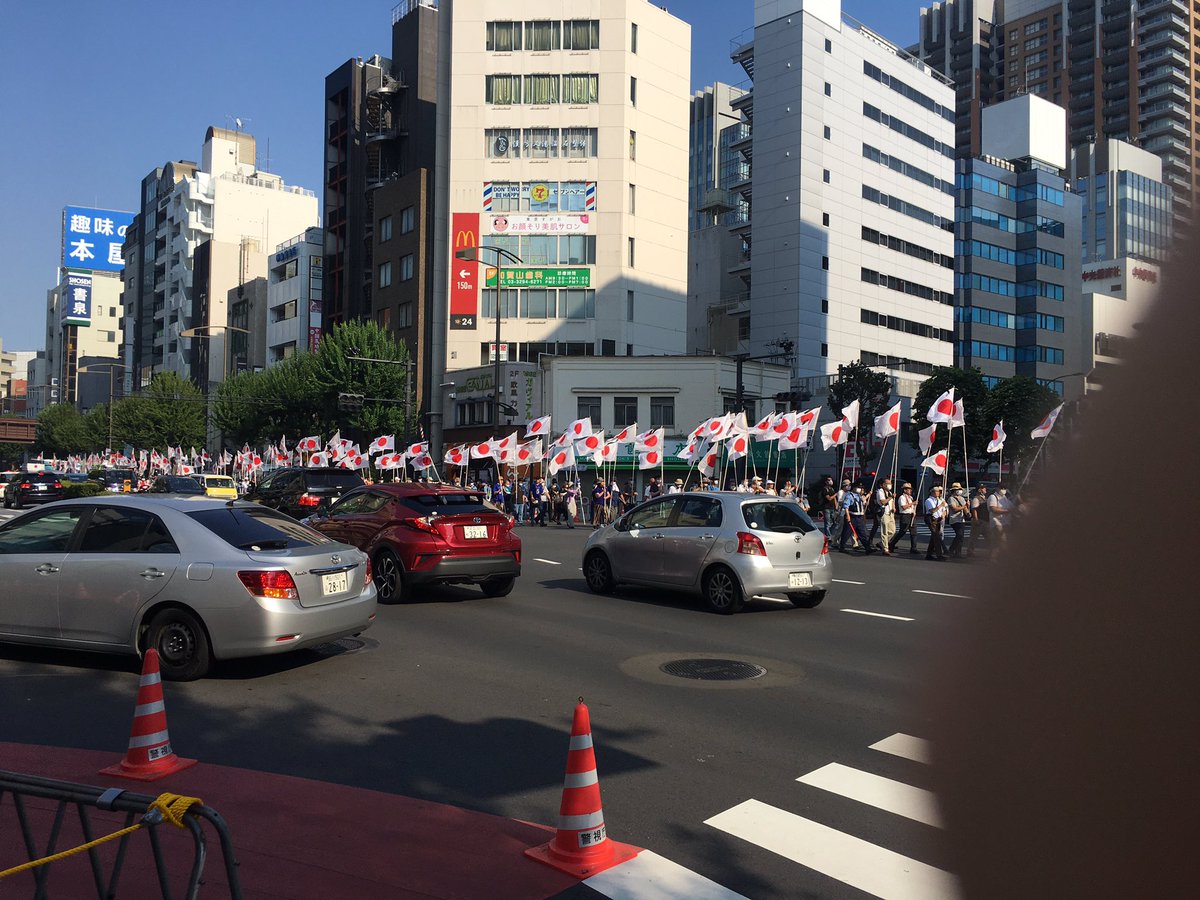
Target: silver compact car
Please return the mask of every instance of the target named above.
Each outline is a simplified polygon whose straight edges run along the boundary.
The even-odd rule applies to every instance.
[[[107,496],[58,502],[24,514],[0,526],[0,641],[119,653],[141,653],[152,646],[158,651],[163,676],[186,681],[204,676],[213,660],[280,653],[363,632],[376,617],[376,594],[367,557],[357,549],[336,542],[282,514],[252,503],[195,497]]]
[[[810,608],[820,604],[832,582],[832,568],[825,536],[793,499],[731,492],[695,492],[670,495],[647,501],[591,535],[583,551],[583,570],[588,587],[595,593],[610,593],[617,584],[625,583],[676,589],[700,595],[711,611],[726,614],[738,611],[747,598],[755,596],[786,596],[795,606]]]

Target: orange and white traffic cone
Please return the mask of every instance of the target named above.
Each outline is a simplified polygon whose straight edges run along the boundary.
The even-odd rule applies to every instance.
[[[158,652],[152,648],[146,651],[139,686],[130,739],[126,755],[119,763],[101,770],[103,774],[143,781],[153,781],[195,765],[197,760],[179,758],[172,749],[169,737],[161,679]]]
[[[635,857],[642,848],[616,842],[608,838],[605,824],[592,741],[588,709],[581,698],[575,709],[568,753],[565,779],[556,834],[554,838],[545,844],[524,851],[528,857],[580,878],[592,875]]]

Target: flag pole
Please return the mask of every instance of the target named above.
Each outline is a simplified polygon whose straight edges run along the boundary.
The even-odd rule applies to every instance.
[[[1017,490],[1016,495],[1019,496],[1030,476],[1042,451],[1049,436],[1049,432],[1042,438],[1034,458],[1030,463],[1020,485]]]
[[[964,464],[964,477],[967,497],[970,497],[969,464],[968,455],[967,444],[966,427],[964,423],[963,430]]]
[[[953,428],[955,427],[951,421],[948,421],[947,459],[945,467],[943,471],[943,486],[944,490],[948,481],[950,465],[950,455],[952,440]]]

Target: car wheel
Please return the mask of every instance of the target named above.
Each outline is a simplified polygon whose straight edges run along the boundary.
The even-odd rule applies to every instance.
[[[499,597],[506,596],[511,593],[515,585],[516,577],[509,576],[488,579],[481,584],[481,589],[485,596],[490,597]]]
[[[188,610],[172,607],[160,611],[153,617],[148,627],[144,647],[155,649],[159,654],[161,674],[165,679],[175,681],[190,681],[204,676],[208,672],[211,662],[211,653],[207,633],[198,618]]]
[[[712,568],[704,577],[702,587],[705,603],[710,611],[721,614],[731,614],[737,612],[744,603],[743,593],[736,575],[729,569],[722,567]]]
[[[387,549],[378,551],[373,562],[373,578],[376,585],[379,603],[390,604],[402,602],[407,599],[407,590],[402,566],[394,553]]]
[[[584,574],[587,585],[593,593],[602,594],[610,594],[614,588],[614,582],[610,562],[603,552],[596,550],[588,555],[584,563]]]
[[[814,608],[822,602],[826,595],[826,591],[822,590],[820,591],[797,593],[789,593],[788,598],[795,607],[804,608]]]

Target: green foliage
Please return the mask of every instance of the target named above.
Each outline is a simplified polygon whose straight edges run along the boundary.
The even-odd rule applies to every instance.
[[[206,400],[197,387],[174,372],[165,372],[156,375],[151,383],[142,393],[117,400],[113,405],[113,445],[120,448],[128,444],[138,448],[156,449],[163,453],[170,446],[202,447],[206,438]],[[104,430],[104,443],[107,444],[107,411],[105,411]],[[102,422],[95,421],[92,428],[99,429]]]
[[[1005,461],[1019,464],[1029,453],[1036,443],[1030,436],[1030,431],[1039,424],[1046,414],[1061,402],[1061,398],[1050,389],[1027,376],[1016,376],[1002,381],[989,391],[984,406],[984,413],[990,436],[990,429],[996,422],[1003,421],[1006,435],[1004,450]]]
[[[970,458],[974,459],[985,455],[987,443],[990,439],[993,422],[989,420],[984,408],[989,391],[978,368],[966,370],[952,367],[940,367],[922,383],[912,406],[914,428],[912,437],[913,445],[917,445],[917,431],[927,426],[926,414],[937,398],[950,388],[955,387],[955,399],[964,401],[965,410],[967,445]],[[958,433],[950,447],[951,468],[963,468],[962,436]],[[939,425],[936,449],[943,449],[948,436],[946,425]]]
[[[4,468],[13,468],[23,460],[24,454],[29,453],[33,450],[33,445],[21,443],[0,443],[0,465]]]
[[[63,499],[72,499],[92,497],[100,495],[106,492],[105,488],[102,484],[92,481],[75,483],[71,482],[64,482],[63,487]]]
[[[829,384],[828,405],[836,417],[840,417],[844,408],[855,400],[860,400],[859,426],[855,439],[858,456],[862,465],[868,463],[879,451],[872,446],[872,431],[875,418],[884,413],[889,406],[892,391],[890,377],[884,372],[875,370],[859,362],[839,365],[837,378]]]
[[[37,420],[37,446],[48,456],[62,457],[92,448],[91,437],[83,417],[73,405],[64,403],[50,405],[43,409]]]

